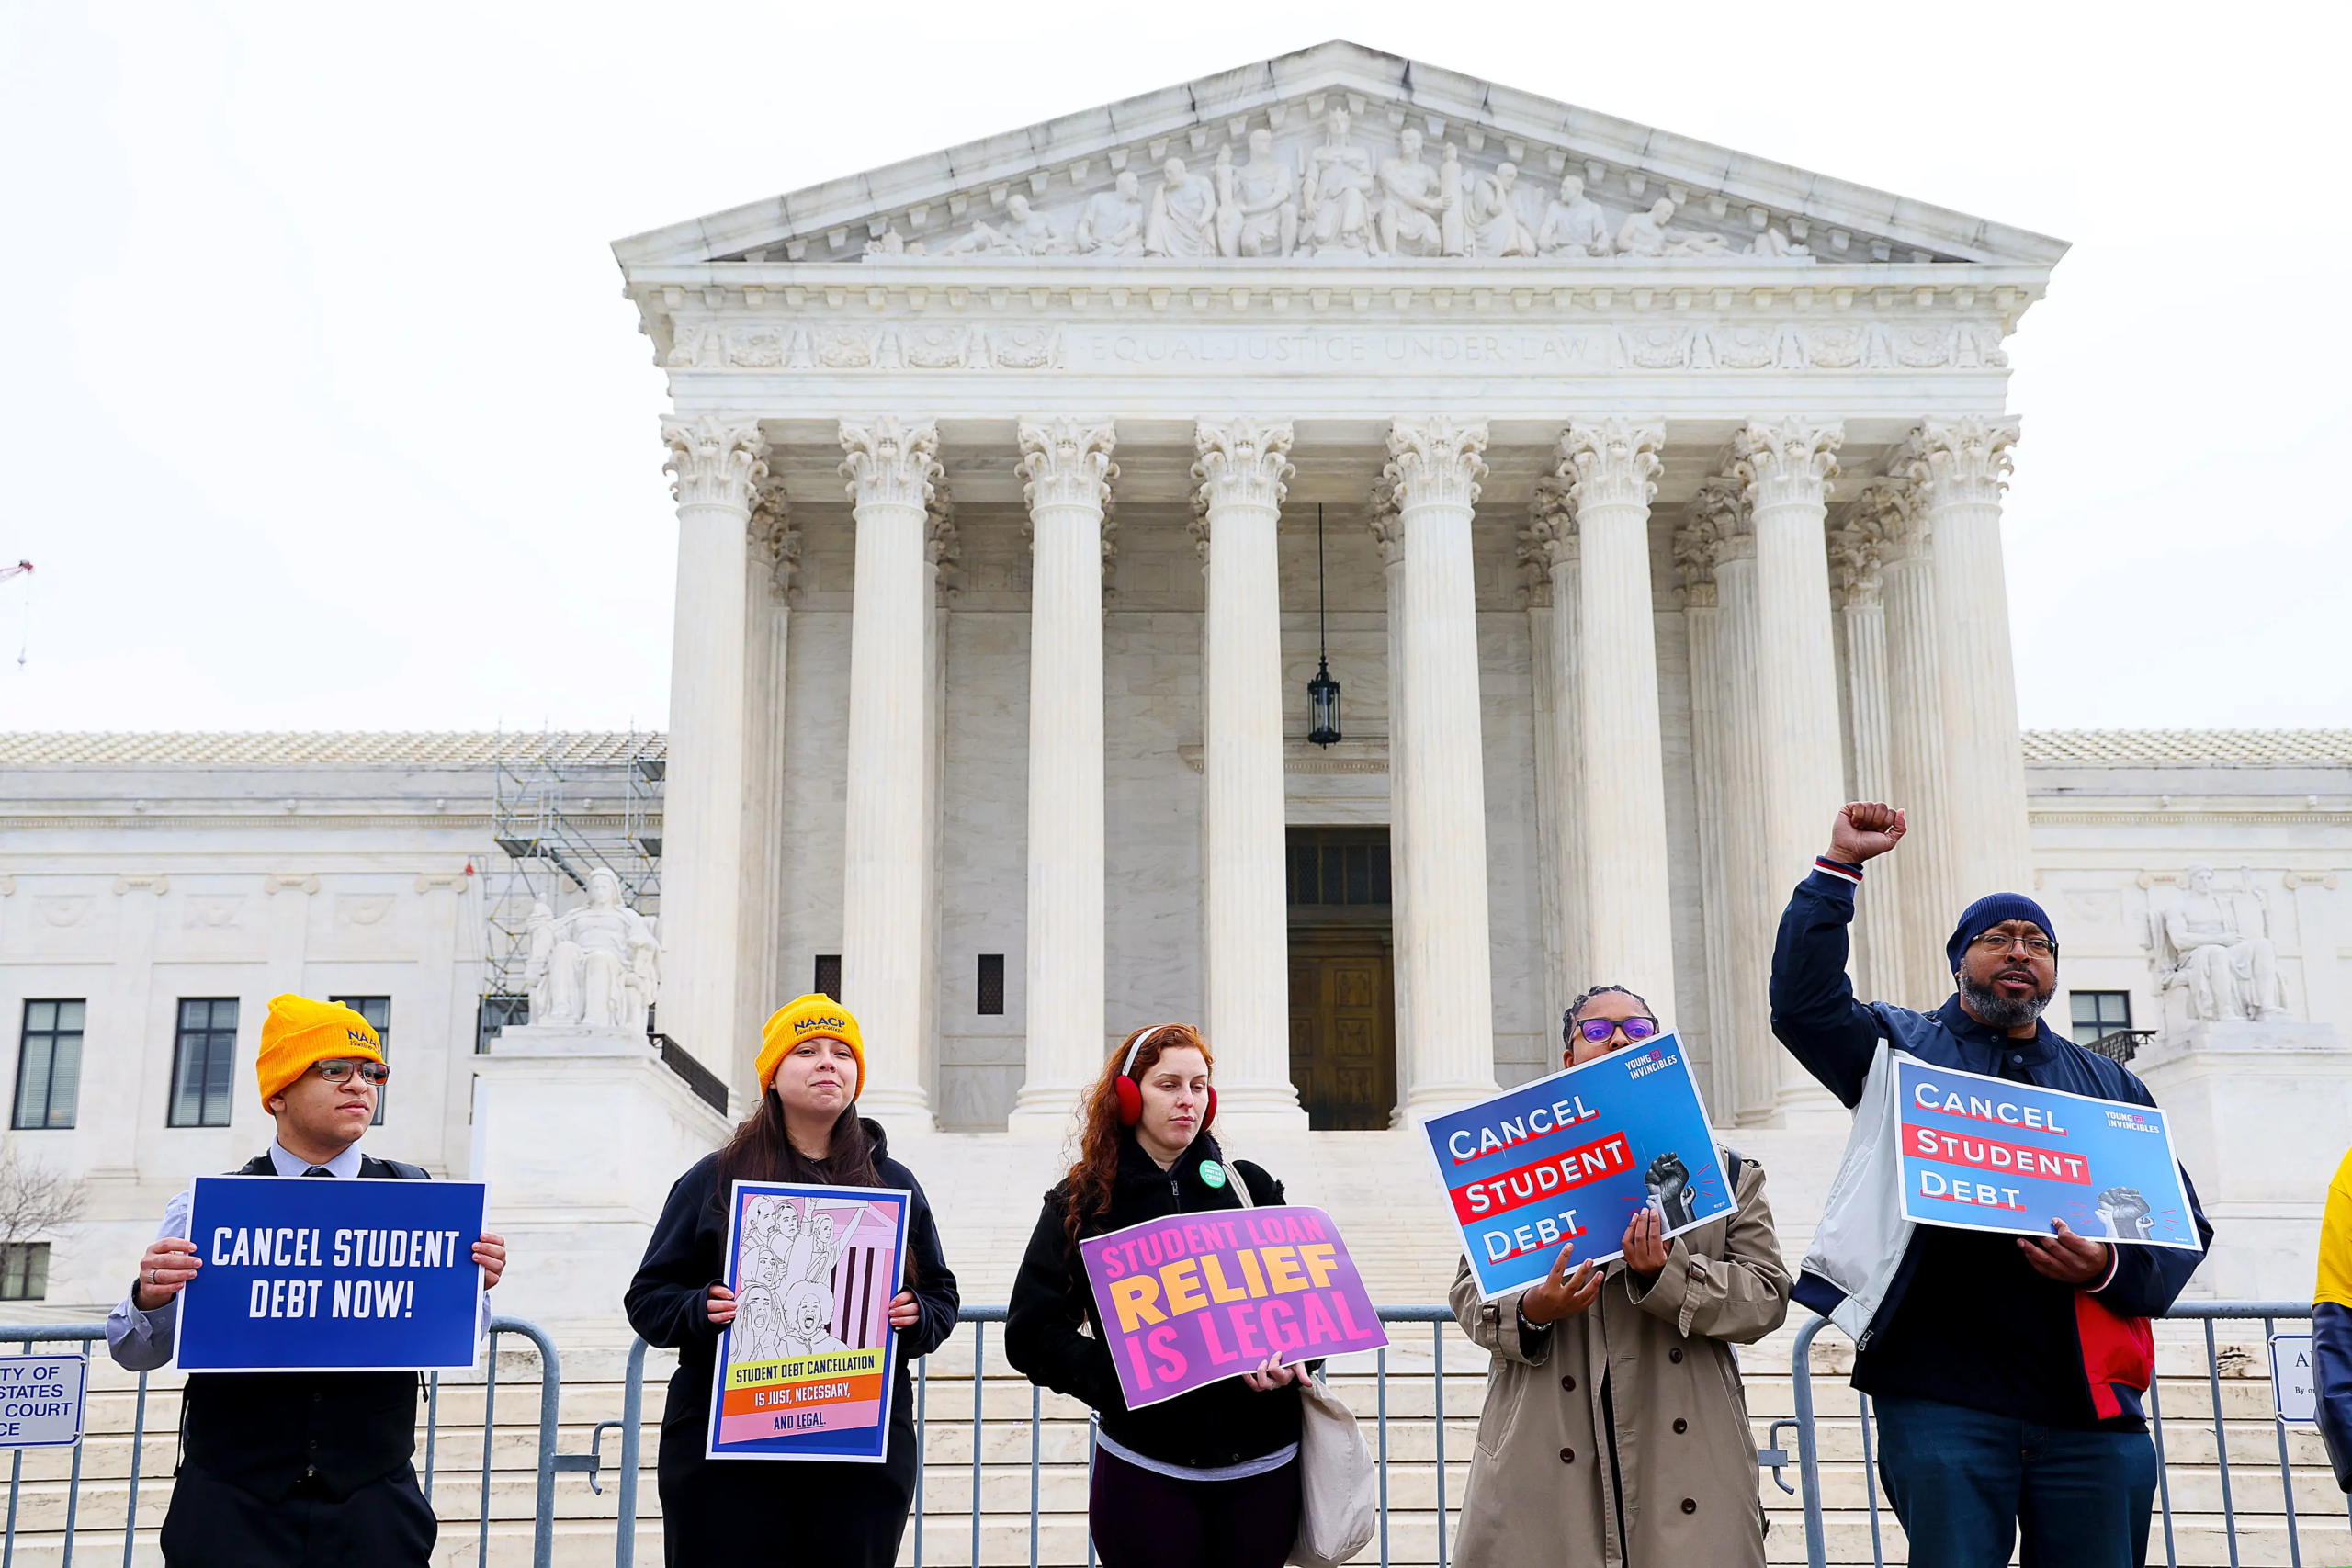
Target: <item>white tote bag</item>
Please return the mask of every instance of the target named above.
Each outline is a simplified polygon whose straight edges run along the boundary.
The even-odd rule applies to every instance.
[[[1299,1451],[1301,1508],[1298,1532],[1287,1562],[1296,1568],[1339,1568],[1370,1542],[1377,1525],[1375,1464],[1353,1414],[1319,1377],[1308,1376],[1300,1382],[1302,1426]],[[1225,1171],[1243,1207],[1255,1205],[1240,1173],[1228,1162]]]

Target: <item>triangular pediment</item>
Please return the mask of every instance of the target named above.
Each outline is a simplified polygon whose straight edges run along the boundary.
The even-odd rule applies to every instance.
[[[1593,259],[1582,246],[1672,265],[1728,256],[1823,265],[1945,262],[2047,270],[2067,249],[2062,242],[1350,43],[1336,41],[622,240],[614,250],[629,274],[720,262],[826,264],[1106,263],[1134,258],[1137,265],[1453,258],[1529,267]],[[1656,231],[1641,226],[1661,197],[1675,206]],[[1580,205],[1561,189],[1569,176],[1584,182]],[[1396,199],[1392,182],[1421,198]]]

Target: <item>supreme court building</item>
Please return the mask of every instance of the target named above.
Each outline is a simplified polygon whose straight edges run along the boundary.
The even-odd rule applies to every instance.
[[[1964,897],[2032,878],[1998,522],[2014,445],[2004,342],[2047,288],[2063,243],[1338,43],[622,241],[615,249],[672,391],[664,425],[681,529],[663,893],[665,1029],[743,1084],[762,1017],[838,955],[840,996],[866,1021],[874,1108],[965,1127],[1061,1122],[1110,1043],[1142,1022],[1197,1017],[1216,1050],[1223,1116],[1365,1128],[1466,1099],[1555,1061],[1562,1006],[1589,983],[1629,984],[1684,1032],[1721,1122],[1773,1124],[1819,1092],[1785,1071],[1767,1028],[1765,975],[1777,909],[1851,795],[1907,802],[1918,829],[1872,886],[1859,977],[1891,999],[1939,1002],[1941,936]],[[1328,650],[1340,739],[1316,743],[1307,689]]]
[[[2060,1027],[2133,1061],[2165,1105],[2223,1240],[2198,1291],[2274,1299],[2306,1288],[2321,1198],[2351,1122],[2352,732],[2019,732],[1999,527],[2005,476],[2034,448],[2007,411],[2008,344],[2066,250],[2060,242],[1339,41],[620,241],[614,249],[670,398],[647,412],[646,459],[674,476],[679,547],[668,736],[542,737],[535,755],[571,794],[527,823],[508,784],[511,737],[0,735],[0,998],[15,1145],[85,1186],[89,1206],[56,1240],[51,1300],[111,1301],[171,1192],[249,1156],[267,1133],[246,1086],[268,995],[349,996],[381,1015],[398,1072],[373,1148],[492,1183],[493,1219],[532,1262],[501,1288],[504,1312],[617,1315],[618,1290],[673,1175],[745,1109],[761,1020],[797,993],[832,990],[862,1018],[870,1077],[861,1100],[922,1173],[968,1301],[1001,1300],[1082,1085],[1133,1027],[1198,1020],[1216,1052],[1220,1133],[1340,1217],[1382,1300],[1438,1300],[1453,1262],[1438,1231],[1391,1223],[1421,1166],[1410,1119],[1555,1066],[1563,1006],[1591,983],[1633,987],[1682,1035],[1723,1135],[1771,1167],[1785,1247],[1802,1252],[1848,1122],[1770,1036],[1765,975],[1779,911],[1847,797],[1905,804],[1913,832],[1869,874],[1852,969],[1862,995],[1932,1008],[1949,993],[1941,941],[1967,899],[2001,887],[2036,892],[2062,928]]]

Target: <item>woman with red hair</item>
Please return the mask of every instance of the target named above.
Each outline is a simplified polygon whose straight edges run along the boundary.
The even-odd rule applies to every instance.
[[[1173,1214],[1240,1208],[1237,1179],[1259,1206],[1283,1203],[1283,1186],[1257,1165],[1227,1161],[1208,1130],[1216,1110],[1210,1051],[1195,1029],[1181,1023],[1136,1030],[1110,1059],[1086,1099],[1079,1155],[1063,1181],[1048,1193],[1011,1294],[1006,1328],[1007,1359],[1035,1383],[1085,1402],[1099,1416],[1089,1524],[1104,1568],[1280,1568],[1295,1541],[1299,1514],[1300,1382],[1306,1369],[1265,1365],[1134,1412],[1127,1408],[1080,1258],[1080,1240]]]

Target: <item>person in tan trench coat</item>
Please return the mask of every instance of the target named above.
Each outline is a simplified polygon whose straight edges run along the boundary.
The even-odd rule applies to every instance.
[[[1623,1241],[1630,1258],[1660,1264],[1647,1280],[1623,1258],[1567,1271],[1568,1247],[1545,1281],[1482,1304],[1465,1258],[1451,1289],[1451,1305],[1465,1334],[1493,1357],[1462,1514],[1456,1560],[1462,1568],[1557,1568],[1563,1564],[1634,1568],[1761,1568],[1765,1559],[1756,1450],[1733,1345],[1756,1342],[1781,1325],[1792,1284],[1778,1246],[1760,1164],[1720,1150],[1735,1195],[1735,1212],[1663,1242],[1654,1210],[1636,1216]],[[1570,1059],[1577,1062],[1628,1044],[1627,1023],[1644,1039],[1657,1031],[1642,998],[1612,987],[1588,994],[1569,1014]],[[1600,1017],[1615,1025],[1608,1041],[1588,1045],[1577,1025]]]

